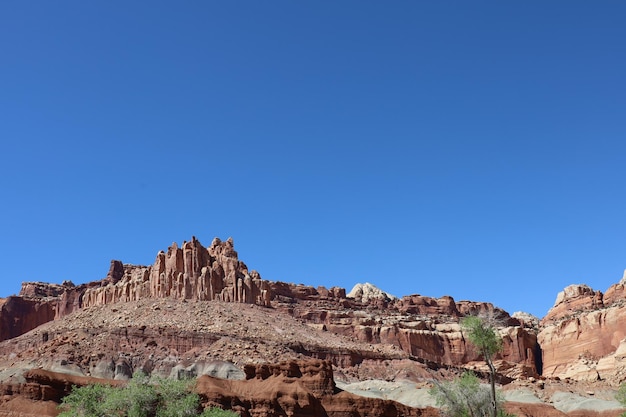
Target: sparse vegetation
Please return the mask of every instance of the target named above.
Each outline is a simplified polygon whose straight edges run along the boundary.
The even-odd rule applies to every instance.
[[[480,384],[479,378],[470,372],[466,372],[459,378],[453,381],[435,382],[435,386],[430,390],[430,394],[435,398],[437,405],[441,407],[445,416],[450,417],[489,417],[493,415],[493,410],[490,389],[486,386]],[[511,416],[498,407],[496,414],[497,417],[504,417]],[[501,403],[500,399],[496,398],[497,404]]]
[[[626,407],[626,383],[622,383],[615,398],[616,398],[625,409]],[[626,417],[626,410],[625,412],[621,414],[621,417]]]
[[[142,372],[136,372],[131,380],[124,387],[117,387],[105,385],[91,385],[80,387],[75,387],[69,395],[64,398],[61,407],[62,411],[58,417],[203,417],[238,417],[237,413],[217,408],[201,409],[199,396],[192,391],[193,385],[193,380],[183,380],[161,379],[152,380]]]
[[[502,349],[502,340],[497,333],[496,329],[497,321],[493,315],[484,317],[474,316],[468,316],[462,319],[461,326],[467,333],[469,341],[478,348],[489,369],[490,379],[490,393],[491,417],[497,417],[500,415],[498,411],[498,402],[496,392],[496,369],[493,362],[494,355]]]
[[[468,316],[461,320],[461,325],[471,343],[479,350],[489,369],[490,383],[489,387],[480,384],[479,378],[471,372],[466,372],[457,380],[446,382],[435,382],[435,386],[430,391],[447,417],[513,417],[501,408],[502,400],[498,397],[495,384],[496,376],[496,369],[493,361],[494,357],[502,348],[502,341],[496,330],[496,326],[500,323],[492,316],[481,317],[477,316]]]

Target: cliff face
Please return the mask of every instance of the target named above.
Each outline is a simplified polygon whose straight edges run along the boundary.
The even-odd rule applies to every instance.
[[[84,308],[120,302],[135,301],[148,298],[169,298],[202,301],[213,300],[269,306],[273,295],[269,282],[262,279],[256,271],[249,271],[246,265],[239,260],[231,239],[224,242],[216,238],[208,248],[204,247],[194,236],[191,241],[183,243],[181,248],[175,243],[165,252],[159,252],[152,266],[123,265],[121,261],[113,260],[106,278],[78,286],[66,281],[62,285],[33,282],[24,282],[19,296],[7,299],[8,305],[1,317],[8,322],[15,321],[5,333],[0,332],[0,341],[25,333],[33,328],[54,318],[58,319]],[[15,317],[17,311],[30,317],[24,321]],[[48,312],[51,308],[54,314],[52,318]]]
[[[55,313],[53,304],[43,300],[12,296],[0,301],[0,341],[16,337],[41,325],[54,319]]]
[[[89,288],[84,293],[82,300],[82,307],[126,301],[134,301],[144,298],[172,298],[203,301],[216,300],[269,306],[272,294],[268,282],[263,280],[256,271],[249,271],[244,263],[239,260],[231,239],[223,242],[216,238],[208,248],[203,247],[194,236],[191,241],[183,243],[180,249],[175,242],[166,252],[159,252],[152,267],[145,267],[112,265],[109,275],[100,287]]]
[[[232,240],[222,241],[216,238],[207,249],[195,237],[179,246],[175,243],[165,252],[159,252],[153,265],[149,266],[124,265],[121,261],[112,261],[108,274],[104,279],[77,286],[69,282],[59,285],[35,283],[25,283],[19,296],[6,305],[14,307],[0,311],[0,319],[12,324],[0,336],[0,340],[10,339],[54,318],[59,319],[83,309],[134,301],[168,299],[199,301],[217,300],[224,302],[249,304],[273,308],[312,326],[367,344],[394,346],[399,352],[435,367],[457,366],[472,363],[481,364],[481,357],[464,338],[459,325],[460,318],[468,314],[484,313],[500,316],[506,324],[500,330],[504,343],[504,350],[498,359],[508,374],[514,377],[522,375],[536,376],[540,368],[535,331],[491,304],[465,301],[457,302],[450,297],[435,298],[413,295],[398,299],[382,292],[360,291],[347,298],[344,288],[317,288],[263,280],[256,271],[249,271],[246,265],[238,259]],[[293,349],[309,357],[332,360],[334,364],[341,366],[353,366],[373,358],[353,351],[345,352],[300,346]]]
[[[559,294],[553,307],[542,321],[538,339],[543,352],[543,374],[550,377],[571,378],[579,380],[608,380],[621,383],[626,377],[626,312],[624,283],[621,282],[610,287],[605,294],[594,290],[585,285],[571,285]]]
[[[283,416],[317,416],[340,417],[346,416],[363,417],[369,416],[390,417],[410,416],[435,417],[440,415],[438,410],[429,407],[421,409],[409,407],[393,401],[358,396],[336,390],[333,378],[332,366],[328,362],[311,360],[299,362],[293,361],[267,366],[246,367],[246,381],[226,381],[204,376],[199,378],[197,389],[206,404],[231,407],[244,417],[272,415]]]
[[[456,366],[472,363],[482,367],[482,357],[464,337],[459,322],[461,318],[469,314],[484,314],[498,317],[505,324],[499,330],[503,340],[503,350],[498,358],[510,376],[537,376],[541,365],[535,331],[491,304],[465,301],[456,302],[452,297],[435,298],[418,295],[407,296],[400,299],[391,299],[384,294],[379,299],[363,298],[346,298],[343,289],[316,289],[309,287],[301,287],[289,292],[288,288],[272,286],[275,295],[271,306],[285,311],[297,318],[335,334],[339,334],[364,343],[391,345],[416,358],[437,367]]]

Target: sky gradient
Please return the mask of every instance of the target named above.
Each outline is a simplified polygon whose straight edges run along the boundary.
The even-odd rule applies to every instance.
[[[350,288],[358,282],[369,282],[397,296],[412,294],[490,302],[510,312],[521,310],[543,317],[565,285],[583,283],[602,291],[620,280],[626,265],[625,179],[626,135],[626,2],[497,2],[428,1],[255,2],[91,2],[63,1],[0,2],[0,183],[3,203],[0,207],[0,297],[18,293],[21,281],[86,282],[105,277],[111,258],[134,264],[152,264],[158,251],[195,236],[206,246],[214,237],[233,238],[241,260],[268,280]]]

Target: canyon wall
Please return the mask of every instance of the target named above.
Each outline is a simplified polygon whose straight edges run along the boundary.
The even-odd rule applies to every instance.
[[[624,277],[619,283],[612,286],[604,294],[585,285],[571,285],[558,294],[555,305],[542,320],[538,338],[543,354],[543,374],[548,377],[570,378],[580,380],[608,380],[618,383],[626,380],[626,328],[625,281]]]
[[[33,299],[22,297],[12,296],[5,299],[0,299],[0,341],[14,338],[43,324],[54,319],[55,315],[54,305],[46,300]]]
[[[495,307],[490,303],[463,301],[457,302],[450,296],[435,298],[418,295],[407,296],[400,299],[392,299],[384,295],[377,299],[368,296],[363,298],[347,298],[343,289],[330,289],[306,287],[273,286],[275,297],[272,304],[276,309],[282,309],[297,318],[320,327],[327,331],[369,344],[385,344],[392,345],[414,357],[437,366],[457,366],[472,363],[480,368],[484,363],[479,353],[465,338],[459,323],[461,318],[470,314],[481,314],[498,318],[502,325],[498,330],[503,340],[503,351],[497,356],[498,364],[507,369],[507,374],[512,377],[527,376],[538,376],[541,369],[541,354],[538,347],[535,330],[502,310]]]

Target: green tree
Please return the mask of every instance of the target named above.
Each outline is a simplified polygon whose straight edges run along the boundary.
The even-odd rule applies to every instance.
[[[490,378],[491,416],[498,417],[498,402],[496,396],[496,369],[493,362],[494,357],[502,348],[502,340],[497,333],[496,328],[496,320],[492,317],[467,316],[461,320],[461,325],[464,331],[466,331],[469,341],[478,348],[489,369]]]
[[[91,385],[80,387],[74,387],[71,393],[64,398],[60,407],[63,410],[58,417],[202,417],[239,417],[236,413],[215,408],[202,411],[198,394],[193,392],[193,381],[187,380],[157,379],[153,381],[141,371],[134,374],[132,379],[123,387],[116,387],[105,385]]]

